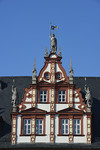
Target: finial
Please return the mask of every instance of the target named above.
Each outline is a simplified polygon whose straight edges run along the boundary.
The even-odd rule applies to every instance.
[[[61,57],[61,45],[59,48],[59,52],[58,56]]]
[[[36,84],[36,69],[35,64],[35,60],[34,58],[34,62],[33,71],[32,80],[32,84]]]
[[[47,47],[46,45],[45,56],[46,57],[48,57]]]
[[[71,58],[70,67],[70,71],[69,69],[70,76],[73,76],[73,71],[72,64],[72,60]]]
[[[73,84],[73,73],[72,62],[72,58],[71,60],[69,73],[70,74],[69,77],[70,84]]]

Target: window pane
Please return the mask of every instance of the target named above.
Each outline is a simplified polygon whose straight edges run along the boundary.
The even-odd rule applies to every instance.
[[[61,102],[65,102],[65,91],[58,91],[58,101]]]
[[[40,102],[46,102],[47,100],[47,91],[45,90],[41,90],[40,93]]]
[[[65,94],[65,91],[62,91],[63,94]]]
[[[40,120],[40,124],[42,124],[42,120]]]
[[[41,119],[36,119],[36,134],[42,134],[43,132],[43,120]]]
[[[68,134],[68,119],[62,119],[61,122],[61,133],[64,134]]]
[[[24,119],[24,134],[30,134],[31,132],[31,120],[29,119]]]
[[[75,119],[73,120],[74,128],[74,134],[80,134],[80,127],[81,129],[80,119]]]
[[[46,91],[44,91],[44,94],[46,94]]]

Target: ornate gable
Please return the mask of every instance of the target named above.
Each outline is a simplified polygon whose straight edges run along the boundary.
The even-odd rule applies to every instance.
[[[63,81],[67,81],[65,82],[69,83],[69,80],[67,76],[66,72],[62,66],[61,63],[62,65],[61,59],[62,59],[61,55],[60,57],[55,53],[50,53],[48,57],[44,57],[46,61],[45,60],[45,64],[43,68],[42,68],[38,77],[38,82],[45,81],[49,83],[55,83]]]

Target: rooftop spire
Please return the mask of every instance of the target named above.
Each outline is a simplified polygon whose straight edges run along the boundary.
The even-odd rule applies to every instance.
[[[69,73],[69,80],[70,84],[73,84],[73,73],[72,62],[72,58],[71,60]]]
[[[45,52],[45,57],[48,57],[47,46]]]
[[[59,47],[59,51],[58,56],[61,57],[61,47]]]
[[[34,60],[34,64],[33,69],[32,73],[33,71],[32,80],[32,84],[36,84],[36,71],[35,62],[35,58]]]

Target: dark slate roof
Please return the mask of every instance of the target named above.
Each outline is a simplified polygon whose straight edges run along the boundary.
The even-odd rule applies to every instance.
[[[84,85],[87,84],[90,88],[93,99],[93,105],[92,109],[93,115],[93,120],[92,124],[93,128],[93,140],[92,144],[40,144],[42,145],[36,144],[20,144],[12,146],[11,143],[11,112],[12,108],[11,101],[11,91],[13,82],[13,78],[15,80],[15,84],[17,89],[18,95],[18,99],[17,103],[19,103],[24,94],[24,90],[25,88],[29,88],[31,83],[31,77],[29,76],[24,76],[19,77],[0,77],[0,119],[2,123],[0,123],[1,128],[0,133],[0,148],[99,148],[100,150],[100,77],[88,77],[86,78],[87,80],[85,81],[85,77],[74,77],[74,83],[75,83],[77,88],[80,87],[84,99],[85,94],[84,89]],[[3,118],[3,122],[2,120]]]

